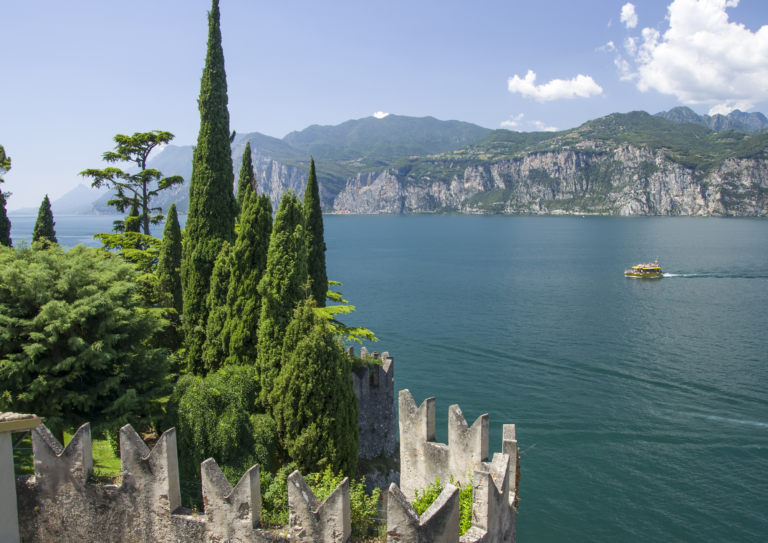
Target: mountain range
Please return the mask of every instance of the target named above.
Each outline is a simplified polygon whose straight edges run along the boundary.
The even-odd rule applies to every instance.
[[[279,139],[255,132],[238,135],[232,145],[233,169],[238,172],[246,142],[250,141],[259,192],[267,192],[275,209],[285,190],[292,189],[302,197],[311,154],[315,159],[325,211],[362,213],[449,212],[472,213],[583,213],[701,215],[768,215],[768,177],[765,150],[768,145],[768,119],[760,113],[731,112],[727,115],[700,116],[688,108],[680,107],[653,115],[643,112],[607,115],[566,131],[521,133],[503,129],[491,130],[470,123],[392,115],[351,120],[336,126],[312,126]],[[150,161],[150,166],[168,175],[181,175],[187,182],[163,193],[152,203],[165,209],[174,201],[182,214],[188,210],[188,184],[192,167],[192,146],[167,146]],[[52,204],[54,213],[113,213],[106,203],[111,197],[107,192],[88,201],[83,184]]]

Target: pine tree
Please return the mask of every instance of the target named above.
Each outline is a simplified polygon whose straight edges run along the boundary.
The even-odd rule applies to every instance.
[[[48,195],[46,195],[40,206],[33,232],[33,242],[42,241],[50,243],[57,243],[56,235],[54,228],[55,224]]]
[[[240,217],[240,227],[233,253],[232,276],[228,296],[228,305],[230,309],[230,319],[228,323],[230,337],[229,358],[228,363],[238,365],[254,365],[257,358],[259,320],[261,313],[261,296],[258,291],[258,286],[267,265],[267,257],[272,229],[272,207],[267,194],[257,195],[251,185],[245,184],[241,189],[243,193],[243,206]]]
[[[10,236],[11,226],[11,222],[8,218],[6,208],[7,197],[10,196],[10,193],[4,193],[0,189],[0,246],[12,247],[12,241]],[[11,169],[11,158],[7,156],[2,145],[0,145],[0,183],[4,182],[2,175]]]
[[[233,168],[231,159],[227,87],[223,52],[221,44],[220,17],[218,0],[213,0],[212,9],[209,14],[209,33],[205,66],[201,82],[200,98],[198,102],[201,119],[199,135],[193,159],[193,169],[189,192],[190,197],[185,239],[183,250],[182,279],[184,298],[184,323],[189,370],[194,373],[203,373],[202,352],[208,316],[206,305],[214,263],[221,249],[223,242],[234,243],[234,229],[237,212],[237,205],[233,192]]]
[[[328,282],[325,257],[326,247],[324,240],[324,229],[319,190],[315,169],[314,160],[311,158],[310,169],[304,198],[305,232],[307,251],[307,262],[308,274],[311,280],[310,292],[316,301],[318,307],[326,307],[326,293],[328,289]]]
[[[158,399],[168,394],[168,362],[166,350],[150,346],[150,338],[162,329],[162,321],[156,313],[143,306],[141,297],[137,295],[139,271],[134,265],[81,245],[66,251],[61,246],[53,245],[46,250],[0,248],[0,304],[0,410],[39,414],[46,418],[46,424],[55,434],[90,421],[94,431],[115,430],[128,423],[142,429],[163,411]]]
[[[356,473],[359,439],[357,402],[350,378],[351,366],[338,341],[313,311],[314,301],[310,298],[297,306],[292,320],[285,333],[282,356],[284,365],[274,383],[270,402],[282,446],[300,471],[307,473],[320,471],[329,466],[334,473],[341,472],[350,477]]]
[[[183,312],[183,303],[180,271],[181,267],[182,247],[181,233],[175,204],[171,204],[166,217],[166,224],[164,229],[162,245],[160,250],[156,272],[155,296],[160,307],[167,308],[175,310],[175,314],[166,312],[165,317],[171,324],[165,331],[162,343],[172,351],[175,351],[182,347],[183,339],[181,324],[181,316]]]
[[[268,251],[266,272],[259,283],[258,291],[262,298],[262,309],[259,323],[257,368],[261,386],[261,399],[267,402],[274,381],[280,373],[283,342],[285,333],[297,304],[306,297],[305,287],[307,278],[306,263],[306,251],[303,224],[304,220],[301,203],[295,193],[289,190],[283,196],[275,218]]]
[[[210,290],[206,302],[208,316],[205,341],[202,348],[202,357],[204,373],[216,371],[224,364],[229,352],[229,336],[227,326],[227,322],[230,314],[227,302],[233,262],[232,249],[228,242],[224,241],[220,252],[215,262],[210,283]]]
[[[256,190],[255,180],[251,152],[250,140],[247,140],[242,160],[238,181],[237,198],[237,202],[240,215],[243,213],[245,194],[246,194],[245,187],[248,186]]]

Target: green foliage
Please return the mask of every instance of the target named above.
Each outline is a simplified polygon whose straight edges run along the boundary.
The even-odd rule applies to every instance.
[[[353,477],[356,468],[359,442],[357,399],[353,391],[350,376],[351,367],[341,345],[313,311],[314,302],[310,298],[297,306],[292,320],[286,331],[282,355],[283,365],[269,398],[282,446],[303,474],[329,468],[335,473],[342,472]]]
[[[200,115],[200,129],[193,157],[193,168],[189,191],[189,208],[183,252],[182,278],[184,297],[184,323],[189,370],[194,373],[203,373],[202,349],[208,317],[206,304],[214,262],[220,251],[223,240],[231,244],[235,242],[235,221],[237,214],[237,204],[233,192],[233,171],[230,144],[227,86],[223,52],[221,44],[220,16],[218,0],[214,0],[209,15],[209,31],[206,57],[198,103]]]
[[[40,206],[33,232],[33,242],[52,243],[57,243],[54,227],[55,225],[48,195],[46,195]]]
[[[257,353],[259,321],[262,307],[258,286],[267,265],[267,257],[272,227],[272,209],[268,196],[264,194],[257,196],[251,185],[247,184],[242,187],[243,197],[243,208],[241,213],[237,240],[233,252],[232,274],[227,301],[229,309],[229,320],[227,324],[230,338],[228,363],[239,365],[252,365],[256,363]]]
[[[117,233],[127,233],[134,232],[138,233],[141,232],[141,223],[139,213],[139,204],[137,198],[132,202],[128,216],[123,220],[118,220],[113,222],[113,231]]]
[[[463,487],[459,482],[455,482],[451,474],[450,482],[458,487],[460,491],[459,495],[460,507],[460,535],[464,535],[472,526],[473,484],[472,472],[469,475],[469,483]],[[420,517],[434,502],[442,492],[444,488],[439,477],[435,482],[428,484],[426,488],[422,489],[415,489],[415,500],[411,502]]]
[[[328,282],[325,257],[326,245],[324,241],[324,229],[318,181],[316,176],[314,160],[312,158],[304,197],[305,235],[307,250],[307,271],[311,280],[310,293],[316,301],[319,308],[325,307],[325,303]]]
[[[262,492],[262,522],[267,524],[288,525],[288,517],[287,477],[296,469],[295,464],[291,463],[283,467],[274,474],[262,472],[261,484]],[[356,537],[363,538],[369,535],[375,524],[378,511],[378,504],[381,490],[377,488],[369,495],[365,492],[365,478],[357,479],[350,479],[350,497],[351,521],[353,533]],[[325,501],[344,479],[342,474],[336,475],[327,467],[324,471],[305,475],[305,480],[320,504]]]
[[[11,247],[12,245],[12,241],[10,236],[11,226],[11,222],[8,217],[6,207],[8,193],[0,191],[0,246]]]
[[[100,233],[94,234],[94,238],[100,240],[103,244],[101,250],[114,254],[127,262],[133,263],[141,273],[136,280],[139,287],[139,293],[147,306],[155,306],[157,302],[155,296],[155,287],[157,278],[154,273],[157,266],[160,249],[162,243],[160,239],[134,232],[120,234],[116,233]]]
[[[176,427],[180,477],[182,481],[200,481],[200,464],[208,458],[213,458],[231,483],[235,485],[246,471],[258,463],[263,474],[274,468],[276,438],[274,421],[269,416],[254,412],[258,388],[253,367],[228,366],[205,377],[186,375],[179,379],[167,404],[163,428]],[[183,498],[183,504],[188,507],[190,500],[199,505],[200,496],[198,486],[196,493],[186,492]]]
[[[250,186],[255,192],[255,178],[253,168],[250,140],[248,140],[244,151],[238,180],[237,197],[238,211],[242,214],[245,204],[246,186]]]
[[[336,335],[343,341],[355,341],[361,344],[364,340],[371,341],[378,341],[373,332],[366,328],[362,327],[348,327],[336,318],[336,315],[349,314],[355,311],[355,306],[348,305],[348,301],[343,299],[343,293],[329,290],[326,293],[326,298],[338,304],[333,306],[317,307],[314,310],[317,316],[324,320],[332,333]],[[335,281],[327,281],[328,286],[342,286],[342,283]]]
[[[206,336],[202,355],[205,372],[217,371],[224,363],[229,353],[229,331],[226,325],[230,315],[227,299],[230,286],[231,273],[234,262],[231,246],[225,241],[215,263],[211,280],[211,285],[206,304],[209,315],[206,330]]]
[[[358,480],[350,479],[350,498],[351,520],[354,535],[358,537],[368,536],[374,526],[378,510],[378,505],[381,489],[375,488],[370,496],[365,492],[365,478]],[[309,474],[305,480],[313,491],[319,504],[326,500],[344,479],[342,473],[334,474],[330,468],[326,467],[325,471]]]
[[[163,219],[163,215],[159,213],[152,216],[153,211],[163,211],[158,207],[151,207],[150,201],[163,190],[183,183],[183,178],[177,175],[166,177],[158,170],[146,168],[147,160],[152,150],[173,140],[174,135],[168,132],[154,130],[146,133],[135,133],[131,136],[119,134],[114,137],[116,145],[113,151],[103,153],[102,159],[109,163],[124,162],[133,163],[138,167],[139,173],[131,174],[114,167],[102,169],[87,169],[80,173],[80,176],[93,178],[92,186],[98,188],[103,186],[115,190],[114,198],[108,201],[106,205],[113,206],[120,212],[124,212],[126,207],[135,205],[142,208],[138,219],[145,235],[150,235],[150,224],[159,224]],[[124,224],[123,229],[127,231],[128,224]],[[116,223],[116,232],[121,227]]]
[[[165,325],[157,310],[145,309],[138,293],[138,272],[135,267],[100,251],[77,246],[66,252],[56,244],[43,251],[39,243],[18,249],[0,248],[0,398],[6,398],[0,409],[34,413],[46,417],[46,425],[55,432],[90,422],[96,432],[118,428],[129,423],[140,429],[150,424],[160,411],[158,399],[167,393],[168,358],[165,350],[150,347],[149,340]]]
[[[181,316],[183,312],[183,300],[181,280],[182,237],[175,204],[171,204],[166,217],[166,222],[163,234],[162,246],[159,253],[156,271],[155,296],[159,307],[165,308],[164,315],[169,324],[164,332],[163,343],[172,351],[177,351],[183,346],[183,338]]]
[[[289,190],[283,196],[275,218],[268,251],[266,272],[259,282],[258,290],[262,300],[258,339],[258,356],[257,365],[260,381],[262,400],[266,402],[281,368],[284,336],[297,304],[307,296],[305,288],[307,277],[306,251],[303,224],[304,220],[301,203],[295,193]]]
[[[0,191],[0,246],[12,247],[12,243],[10,235],[11,226],[11,222],[8,218],[6,208],[7,198],[11,193]],[[2,176],[11,169],[11,158],[7,156],[2,145],[0,145],[0,183],[4,182]]]

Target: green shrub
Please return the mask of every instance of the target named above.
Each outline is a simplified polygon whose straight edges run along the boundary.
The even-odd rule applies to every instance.
[[[11,410],[24,413],[35,413],[46,418],[46,426],[61,439],[64,430],[90,422],[95,435],[130,423],[138,430],[143,430],[163,413],[158,399],[168,394],[167,374],[169,362],[167,350],[152,347],[150,339],[165,325],[158,310],[147,308],[139,295],[138,272],[135,266],[102,252],[79,245],[67,251],[56,245],[35,244],[15,249],[0,246],[0,411]]]
[[[296,468],[294,464],[288,464],[282,468],[274,475],[269,473],[263,474],[261,479],[262,497],[262,522],[269,524],[287,525],[288,518],[287,478]],[[356,537],[365,537],[369,535],[374,527],[377,518],[380,489],[375,488],[370,496],[365,492],[365,478],[359,479],[350,479],[350,493],[351,521],[353,533]],[[324,502],[344,479],[344,474],[335,475],[329,468],[322,472],[305,475],[305,480],[314,493],[318,503]]]
[[[205,377],[186,375],[179,380],[167,405],[163,428],[176,427],[180,478],[183,484],[183,505],[199,505],[201,498],[199,490],[200,476],[200,464],[208,458],[214,458],[224,474],[234,486],[246,471],[255,464],[259,464],[262,473],[271,470],[274,464],[276,436],[275,424],[270,416],[255,412],[255,401],[259,393],[254,370],[251,366],[228,366]]]
[[[469,484],[462,486],[459,482],[455,482],[451,474],[450,482],[458,487],[460,491],[459,497],[460,503],[460,535],[464,535],[468,531],[472,524],[473,484],[472,474],[470,472],[469,477]],[[435,501],[444,489],[439,477],[436,481],[428,485],[423,489],[416,489],[415,494],[416,498],[411,502],[418,515],[421,516]]]

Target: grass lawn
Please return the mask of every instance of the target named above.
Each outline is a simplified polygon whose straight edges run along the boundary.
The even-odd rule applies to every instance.
[[[97,439],[92,441],[92,446],[94,466],[94,474],[100,483],[112,482],[120,476],[121,470],[120,459],[113,452],[109,441],[102,439]],[[29,433],[25,438],[13,452],[14,458],[14,467],[16,475],[34,475],[33,460],[31,438]],[[65,446],[71,439],[73,434],[65,433]],[[12,438],[15,440],[22,434],[13,434]]]

